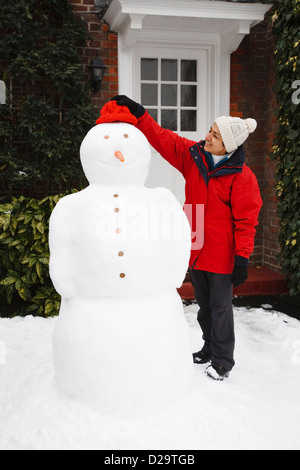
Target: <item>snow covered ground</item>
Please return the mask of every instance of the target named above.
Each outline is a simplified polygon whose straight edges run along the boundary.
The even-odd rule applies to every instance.
[[[271,306],[265,305],[260,308],[250,309],[243,307],[235,307],[236,341],[236,365],[229,378],[223,382],[215,382],[204,374],[205,366],[195,365],[195,383],[189,394],[174,406],[150,417],[132,420],[103,415],[58,394],[53,383],[53,371],[51,337],[57,318],[44,319],[31,317],[8,319],[0,319],[0,450],[75,450],[79,449],[132,450],[160,450],[261,449],[270,450],[281,449],[300,450],[300,322],[282,313],[272,310]],[[192,304],[184,307],[186,318],[190,328],[191,352],[202,346],[201,333],[196,320],[197,305]]]

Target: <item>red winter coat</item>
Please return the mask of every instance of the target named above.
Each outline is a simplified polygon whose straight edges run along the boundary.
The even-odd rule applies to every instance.
[[[234,255],[239,255],[248,259],[253,250],[258,215],[262,205],[260,193],[256,177],[250,169],[244,162],[244,153],[243,146],[239,147],[227,161],[219,163],[215,168],[213,166],[210,154],[204,151],[205,141],[195,142],[179,136],[175,133],[169,130],[161,128],[147,111],[138,120],[137,126],[144,134],[152,146],[172,165],[181,172],[185,179],[186,211],[192,230],[192,247],[189,267],[201,270],[224,274],[232,273],[234,262]],[[197,223],[196,210],[197,205],[204,205],[197,208],[204,207],[204,244],[199,246],[199,241],[202,236],[203,226],[200,231]]]

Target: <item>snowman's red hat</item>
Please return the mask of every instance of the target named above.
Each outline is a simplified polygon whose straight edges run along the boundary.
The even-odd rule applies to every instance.
[[[138,121],[136,117],[132,115],[127,107],[122,105],[118,105],[116,101],[112,100],[105,104],[101,110],[100,114],[102,115],[97,119],[96,124],[106,123],[113,122],[124,122],[136,125]]]

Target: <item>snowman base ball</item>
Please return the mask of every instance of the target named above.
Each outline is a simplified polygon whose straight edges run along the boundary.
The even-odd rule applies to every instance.
[[[63,301],[59,321],[53,336],[54,361],[58,388],[70,397],[103,413],[130,418],[145,416],[165,409],[190,392],[193,370],[186,322],[182,314],[181,299],[171,292],[155,295],[141,299],[92,299],[78,298],[71,301]]]
[[[89,131],[81,146],[81,162],[90,185],[82,191],[62,198],[56,206],[50,218],[50,277],[62,299],[59,316],[53,335],[53,354],[56,384],[61,392],[104,413],[127,417],[138,417],[164,409],[189,394],[194,372],[188,326],[184,315],[182,302],[177,290],[184,280],[190,254],[190,228],[183,210],[171,192],[164,188],[145,188],[145,182],[148,174],[151,155],[149,143],[142,133],[133,125],[132,116],[125,107],[109,102],[102,110],[99,123]]]

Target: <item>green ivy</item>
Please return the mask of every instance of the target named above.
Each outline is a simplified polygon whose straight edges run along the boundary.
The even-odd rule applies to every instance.
[[[47,317],[58,314],[60,303],[60,297],[55,290],[49,276],[49,247],[48,243],[49,229],[49,219],[53,209],[62,195],[48,196],[42,200],[32,199],[22,197],[14,199],[11,203],[0,204],[0,257],[1,261],[0,272],[0,316],[35,315]]]
[[[276,39],[275,53],[276,83],[276,90],[278,106],[277,116],[278,128],[272,151],[272,158],[278,160],[276,175],[276,186],[278,201],[278,212],[280,219],[280,227],[279,238],[281,249],[280,259],[283,269],[287,276],[291,295],[300,295],[300,200],[299,196],[300,182],[300,100],[296,98],[300,96],[300,91],[297,95],[295,87],[300,88],[297,82],[300,78],[300,0],[275,0],[272,21],[273,25],[272,29]]]
[[[75,15],[68,0],[16,0],[12,2],[0,0],[0,68],[0,78],[6,82],[8,103],[0,106],[0,197],[3,202],[9,202],[13,196],[24,195],[34,197],[42,197],[76,187],[81,188],[87,183],[78,158],[81,141],[95,121],[95,116],[81,61],[78,54],[79,48],[85,47],[88,37],[84,21]]]

